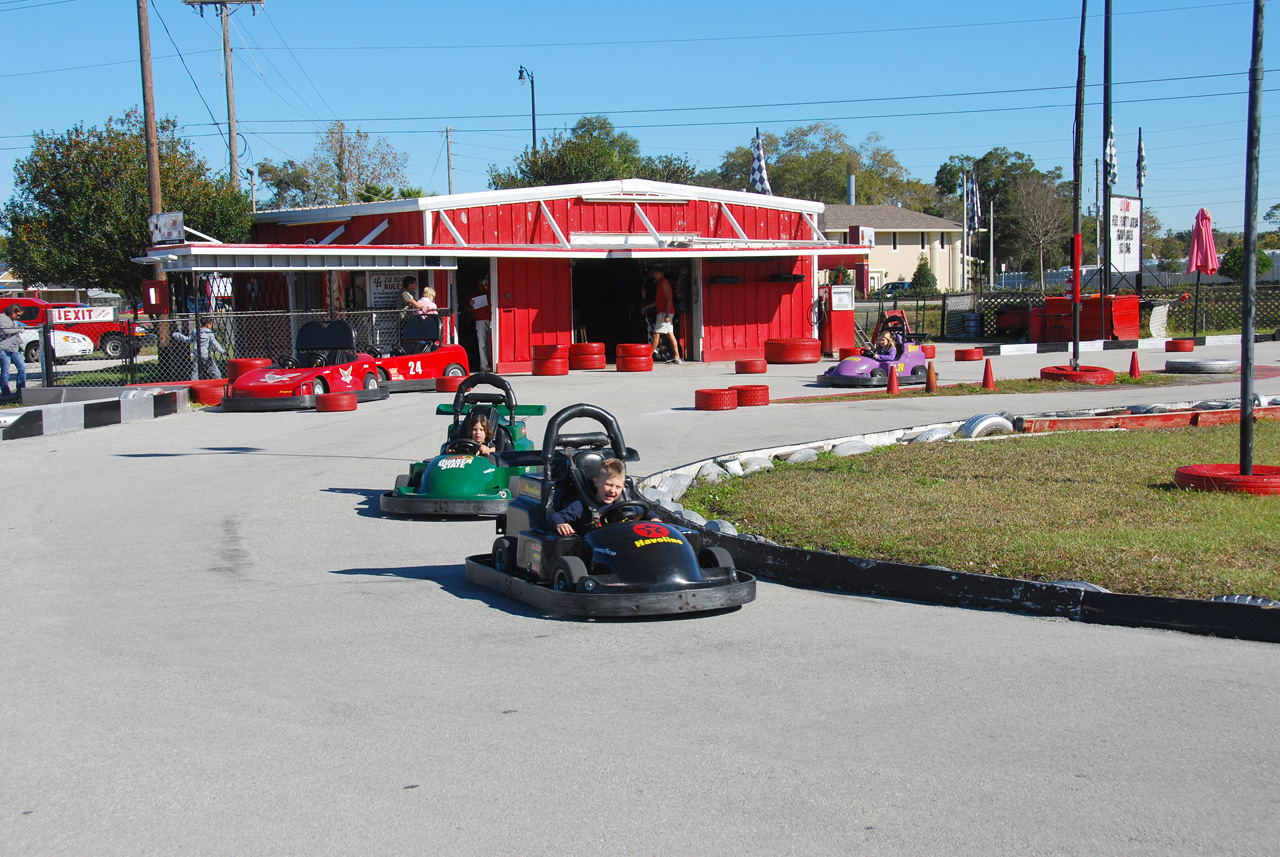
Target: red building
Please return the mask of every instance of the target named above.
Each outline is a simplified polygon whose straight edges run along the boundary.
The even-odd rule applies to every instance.
[[[534,345],[603,340],[612,358],[615,344],[647,339],[642,307],[655,299],[647,271],[660,267],[674,287],[682,351],[693,360],[726,360],[761,355],[765,339],[816,336],[812,307],[817,297],[816,272],[840,265],[865,269],[868,247],[834,244],[818,230],[823,204],[757,194],[636,180],[627,180],[462,194],[320,208],[257,212],[251,245],[193,243],[152,249],[167,273],[232,275],[232,309],[287,311],[390,308],[398,298],[400,280],[409,272],[436,285],[438,305],[460,308],[457,335],[462,344],[475,348],[468,301],[486,275],[497,372],[528,372]]]

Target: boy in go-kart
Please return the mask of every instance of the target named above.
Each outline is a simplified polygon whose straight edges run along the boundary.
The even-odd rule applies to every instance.
[[[600,507],[596,509],[589,509],[582,499],[575,500],[551,515],[549,521],[559,535],[581,534],[592,525],[598,525],[601,515],[607,507],[622,497],[625,491],[625,464],[617,458],[610,458],[603,462],[598,473],[592,480],[596,490],[596,501]]]

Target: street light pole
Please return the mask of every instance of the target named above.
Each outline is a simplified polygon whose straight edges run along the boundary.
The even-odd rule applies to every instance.
[[[522,83],[527,78],[530,84],[531,100],[532,145],[535,152],[537,147],[536,120],[536,99],[534,75],[522,65],[518,69],[518,80]]]

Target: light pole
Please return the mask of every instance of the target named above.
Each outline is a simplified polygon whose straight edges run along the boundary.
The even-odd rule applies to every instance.
[[[522,65],[518,69],[518,80],[522,83],[527,78],[530,84],[531,98],[532,145],[535,152],[537,146],[536,123],[536,99],[534,74]]]

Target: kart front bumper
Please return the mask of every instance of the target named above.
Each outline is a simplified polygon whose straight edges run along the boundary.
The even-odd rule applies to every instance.
[[[384,514],[415,517],[442,516],[482,516],[499,515],[505,513],[510,502],[510,498],[476,499],[449,499],[396,495],[395,490],[383,493],[380,499],[380,509]]]
[[[312,409],[316,406],[316,395],[300,396],[231,397],[224,397],[221,404],[222,411],[264,412],[269,411],[301,410]],[[357,402],[362,403],[387,399],[389,394],[385,386],[371,389],[362,389],[355,391]]]
[[[834,386],[855,387],[887,387],[888,381],[887,377],[883,378],[875,378],[867,376],[854,376],[830,375],[824,374],[817,376],[818,383]],[[925,375],[899,375],[898,380],[900,385],[904,386],[925,383],[926,379]]]

